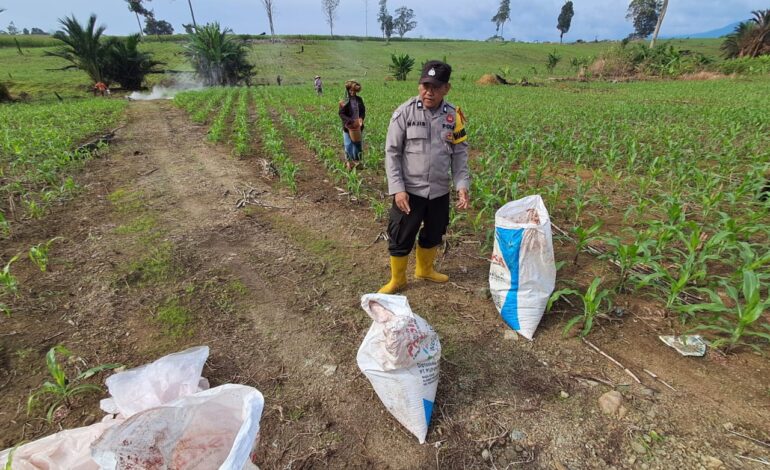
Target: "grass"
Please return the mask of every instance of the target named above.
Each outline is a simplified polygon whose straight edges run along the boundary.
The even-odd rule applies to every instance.
[[[139,234],[148,233],[157,226],[157,221],[155,217],[149,214],[145,214],[138,217],[127,223],[128,224],[121,225],[115,229],[115,233],[120,234]]]
[[[122,214],[134,213],[135,212],[140,211],[145,207],[144,198],[144,194],[140,191],[131,191],[125,188],[119,188],[107,196],[108,200],[112,203],[116,211]]]
[[[183,306],[179,305],[179,300],[176,298],[171,298],[165,302],[162,306],[158,307],[155,317],[158,322],[163,326],[168,334],[173,338],[178,338],[182,336],[186,336],[191,334],[191,329],[190,324],[192,320],[191,314],[189,310]]]
[[[147,255],[139,260],[129,263],[126,269],[127,272],[125,276],[126,281],[134,284],[143,285],[162,282],[169,280],[175,273],[173,262],[173,245],[169,242],[162,242],[156,246],[152,247]]]
[[[393,41],[389,44],[376,40],[350,39],[346,40],[300,37],[289,42],[258,41],[249,45],[249,60],[257,66],[253,83],[276,85],[276,76],[281,75],[284,85],[301,84],[311,87],[313,75],[321,74],[326,88],[340,87],[345,80],[352,78],[382,81],[387,77],[391,54],[408,54],[416,59],[416,66],[407,79],[413,81],[417,79],[420,64],[427,60],[446,57],[447,61],[454,66],[454,81],[476,81],[482,74],[503,72],[509,79],[518,80],[525,76],[530,80],[544,80],[550,75],[558,77],[575,76],[575,71],[568,65],[572,59],[595,57],[617,42],[592,42],[567,44],[547,43],[490,43],[478,41],[422,40]],[[0,61],[9,75],[2,77],[15,97],[24,91],[34,99],[55,99],[54,90],[66,98],[89,96],[92,84],[84,72],[56,70],[67,64],[62,59],[44,56],[44,52],[56,46],[56,41],[49,37],[19,37],[23,55],[19,55],[12,38],[0,36]],[[140,50],[153,52],[155,59],[166,63],[165,69],[180,71],[193,70],[181,54],[184,36],[176,36],[170,39],[144,38]],[[702,53],[719,61],[719,39],[671,40],[674,46]],[[546,74],[547,55],[555,52],[563,58],[552,74]],[[169,76],[151,75],[148,80],[150,86],[168,80]]]

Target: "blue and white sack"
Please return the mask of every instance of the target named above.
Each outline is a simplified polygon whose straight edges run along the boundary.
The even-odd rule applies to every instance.
[[[438,384],[441,347],[437,333],[423,318],[413,313],[405,296],[381,294],[365,294],[361,300],[361,305],[373,322],[358,351],[357,362],[360,369],[370,381],[375,391],[388,411],[406,428],[417,437],[420,443],[424,443],[430,422]]]
[[[504,321],[514,330],[526,338],[531,340],[544,313],[547,302],[554,288],[556,273],[552,241],[551,226],[548,212],[540,195],[532,195],[506,204],[495,213],[495,237],[489,277],[491,296]]]

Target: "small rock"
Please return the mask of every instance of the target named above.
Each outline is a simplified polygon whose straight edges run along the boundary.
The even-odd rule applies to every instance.
[[[520,453],[524,451],[525,450],[524,447],[519,444],[515,444],[513,447],[516,452]]]
[[[509,438],[511,442],[520,441],[526,439],[526,433],[516,430],[511,430],[509,434]]]
[[[620,407],[618,410],[618,417],[621,419],[623,419],[627,414],[628,409],[624,406],[620,406]]]
[[[723,462],[719,459],[715,457],[711,456],[706,456],[701,459],[702,463],[709,469],[715,470],[723,467],[724,466]]]
[[[565,391],[562,390],[560,393],[560,398],[565,399],[569,398],[570,394]]]
[[[326,376],[331,376],[335,374],[337,369],[337,365],[323,365],[323,374]]]
[[[487,300],[491,298],[491,293],[489,288],[487,287],[482,287],[476,290],[476,296],[483,300]]]
[[[83,421],[83,426],[88,426],[96,422],[96,416],[92,414],[88,414]]]
[[[505,340],[509,340],[516,341],[518,340],[518,335],[515,331],[510,329],[506,329],[503,336]]]
[[[632,465],[636,463],[637,458],[634,454],[627,459],[627,461],[628,465]]]
[[[723,428],[726,430],[730,431],[734,430],[734,424],[729,422],[723,424]]]
[[[488,449],[484,449],[481,454],[483,460],[487,461],[490,460],[491,456],[491,454],[489,450]]]
[[[610,415],[613,415],[618,412],[622,402],[622,395],[617,391],[613,390],[603,394],[599,399],[599,405],[603,413]]]
[[[646,387],[642,387],[641,390],[641,394],[644,396],[652,397],[655,393],[655,391],[651,389]]]
[[[647,448],[640,442],[636,440],[635,440],[631,442],[631,448],[638,454],[643,455],[647,453]]]

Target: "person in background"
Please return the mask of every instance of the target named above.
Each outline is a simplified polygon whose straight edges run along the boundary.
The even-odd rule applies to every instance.
[[[411,98],[396,109],[391,118],[385,143],[385,162],[389,194],[394,196],[388,226],[391,280],[378,291],[389,295],[397,292],[407,285],[406,271],[408,256],[417,240],[415,277],[439,283],[448,282],[448,276],[434,271],[434,261],[449,222],[451,175],[458,194],[457,209],[468,209],[470,178],[468,167],[468,148],[464,117],[458,108],[444,100],[450,89],[451,66],[441,61],[427,61],[424,66],[419,81],[418,96]]]
[[[346,160],[346,167],[349,171],[360,163],[362,154],[364,122],[366,111],[363,99],[358,94],[361,90],[361,86],[356,80],[349,80],[345,82],[346,95],[346,99],[339,102],[339,115],[343,124],[343,137]]]
[[[314,78],[314,86],[318,96],[320,96],[324,93],[322,89],[323,86],[320,75],[316,75]]]
[[[105,83],[101,81],[98,81],[94,86],[94,95],[96,96],[97,94],[101,96],[109,95],[110,94],[109,89]]]

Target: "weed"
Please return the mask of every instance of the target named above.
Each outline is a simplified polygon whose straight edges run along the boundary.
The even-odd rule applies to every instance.
[[[46,366],[54,382],[47,381],[36,391],[30,394],[27,403],[28,415],[38,402],[40,396],[51,396],[51,402],[47,409],[46,418],[48,422],[52,422],[55,411],[63,405],[69,408],[72,406],[72,397],[91,392],[98,392],[102,390],[100,386],[80,382],[102,371],[122,366],[118,364],[103,364],[89,369],[80,373],[70,381],[56,359],[56,354],[61,354],[65,360],[73,355],[65,346],[58,345],[51,348],[46,355]]]
[[[172,298],[162,306],[158,308],[156,315],[156,319],[164,326],[171,337],[176,338],[184,335],[189,334],[189,324],[191,320],[190,312],[184,307],[179,305],[178,299]]]
[[[151,215],[145,214],[133,220],[130,223],[117,227],[114,232],[118,234],[123,234],[146,233],[152,230],[157,224],[155,217]]]
[[[128,278],[135,281],[147,283],[164,281],[171,277],[173,273],[172,257],[173,251],[173,245],[169,242],[164,242],[150,249],[149,255],[138,261],[130,264]]]

